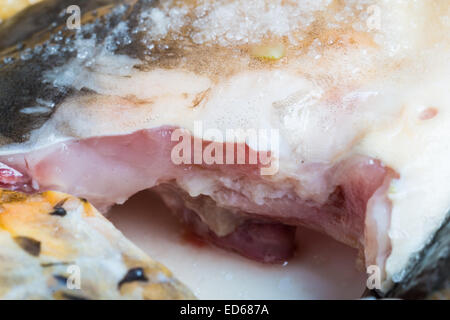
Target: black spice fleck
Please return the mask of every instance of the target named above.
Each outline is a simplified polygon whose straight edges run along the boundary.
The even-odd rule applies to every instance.
[[[65,286],[67,285],[67,282],[68,278],[64,276],[60,275],[53,275],[53,278],[59,282],[61,284]]]
[[[41,263],[41,267],[45,267],[43,268],[50,267],[65,265],[74,264],[74,262],[53,262],[49,263]]]
[[[50,214],[50,215],[61,216],[61,217],[66,215],[67,214],[66,210],[62,207],[60,206],[56,206],[58,207],[54,207],[54,209]]]
[[[144,282],[148,281],[148,279],[145,274],[143,268],[137,267],[139,268],[134,268],[130,269],[124,277],[118,284],[118,288],[120,289],[120,288],[123,284],[135,281],[139,281]]]
[[[18,236],[14,238],[15,242],[24,250],[30,254],[34,256],[39,256],[41,249],[41,243],[38,241],[34,239],[28,237],[22,236]]]
[[[63,199],[63,200],[59,202],[54,206],[53,211],[49,214],[52,215],[61,216],[61,217],[66,215],[67,214],[66,210],[62,207],[67,200],[68,199]]]
[[[78,296],[63,292],[62,295],[62,296],[64,299],[73,300],[89,300],[89,298]]]

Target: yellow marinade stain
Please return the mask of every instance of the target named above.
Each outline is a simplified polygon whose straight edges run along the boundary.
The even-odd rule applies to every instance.
[[[0,19],[3,20],[8,18],[20,11],[31,5],[41,1],[42,0],[0,0]]]
[[[284,45],[281,43],[267,43],[269,44],[264,44],[252,46],[250,50],[251,55],[256,58],[264,59],[269,60],[278,60],[284,57],[286,53],[286,49]]]
[[[65,242],[62,233],[57,226],[58,222],[58,217],[51,217],[50,214],[55,207],[67,200],[82,201],[63,193],[50,191],[40,194],[28,195],[5,190],[0,190],[0,204],[2,209],[0,213],[0,228],[10,233],[12,237],[24,236],[41,242],[42,246],[42,254],[62,259],[74,254],[74,249]],[[83,206],[89,206],[89,215],[95,215],[92,208],[89,204],[83,204]]]

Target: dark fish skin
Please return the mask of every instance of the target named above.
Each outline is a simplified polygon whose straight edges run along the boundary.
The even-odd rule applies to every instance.
[[[396,284],[385,296],[389,298],[393,297],[405,299],[423,299],[430,298],[434,293],[447,292],[450,288],[450,214],[448,214],[446,220],[439,230],[435,234],[432,239],[420,253],[420,254],[411,261],[407,270],[405,278],[401,282]]]
[[[370,298],[381,299],[388,298],[413,300],[434,299],[450,299],[450,213],[448,213],[445,221],[437,231],[427,245],[415,257],[411,259],[405,271],[405,277],[399,282],[394,285],[388,292],[384,294],[375,290],[370,290],[366,289],[361,298]]]
[[[10,40],[4,40],[3,45],[16,44],[11,47],[0,49],[0,119],[0,145],[11,143],[19,143],[27,141],[32,130],[39,128],[50,118],[57,108],[59,103],[72,94],[77,93],[70,87],[57,87],[50,83],[44,81],[43,76],[45,72],[63,65],[76,56],[79,49],[75,44],[74,39],[85,38],[95,35],[97,44],[99,48],[113,29],[122,21],[126,21],[132,27],[137,24],[137,17],[142,8],[154,5],[155,1],[81,0],[65,0],[61,1],[49,0],[31,7],[13,18],[0,27],[0,39],[6,34],[17,34]],[[67,16],[61,16],[61,11],[73,4],[79,4],[82,13],[81,22],[81,31],[69,30],[66,25]],[[129,44],[119,45],[114,51],[123,54],[137,55],[141,50],[139,41],[133,41]],[[21,112],[21,110],[39,105],[39,101],[45,101],[51,105],[46,112],[29,114]],[[44,28],[51,21],[57,22],[57,27]],[[46,54],[52,47],[56,49],[50,54]],[[29,15],[24,24],[21,18]],[[137,33],[132,40],[137,40]],[[35,27],[38,32],[31,31]]]
[[[47,0],[31,6],[15,15],[15,16],[5,21],[0,27],[0,51],[28,39],[35,34],[46,29],[49,30],[56,28],[65,22],[68,16],[65,13],[65,9],[72,5],[80,6],[81,12],[88,12],[96,9],[100,7],[116,3],[125,2],[118,0]]]

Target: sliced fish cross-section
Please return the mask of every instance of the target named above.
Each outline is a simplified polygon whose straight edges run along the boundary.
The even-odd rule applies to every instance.
[[[361,266],[378,265],[382,274],[382,295],[404,279],[413,257],[424,249],[444,223],[450,206],[450,91],[450,8],[447,0],[421,1],[237,1],[152,1],[140,0],[119,3],[101,1],[79,2],[83,16],[80,30],[69,30],[55,7],[57,1],[45,1],[21,13],[36,24],[36,34],[15,20],[0,28],[0,35],[16,29],[20,36],[3,44],[0,59],[0,137],[1,187],[28,192],[56,190],[86,198],[104,212],[112,205],[124,203],[130,196],[144,189],[154,189],[183,221],[199,234],[216,245],[263,262],[283,262],[294,254],[294,232],[300,226],[320,231],[359,250]],[[181,131],[193,149],[185,164],[173,161],[173,153],[181,141],[175,138]],[[227,136],[227,130],[247,130],[274,133],[268,140]],[[215,161],[195,161],[195,146],[214,155]],[[37,17],[53,15],[57,23],[45,29]],[[245,159],[257,159],[238,163],[237,150],[242,150]],[[224,154],[228,147],[237,152],[229,158]],[[260,174],[270,168],[275,169],[271,174]]]

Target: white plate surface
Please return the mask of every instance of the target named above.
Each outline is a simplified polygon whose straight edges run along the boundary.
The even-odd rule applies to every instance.
[[[114,207],[108,216],[118,229],[153,258],[168,266],[177,277],[191,288],[198,298],[203,299],[351,299],[358,298],[364,290],[365,274],[355,269],[356,251],[345,246],[327,237],[311,231],[305,230],[298,233],[298,248],[296,257],[284,265],[266,265],[257,263],[209,245],[197,245],[186,237],[186,231],[158,198],[149,191],[140,193],[132,198],[124,205]]]

